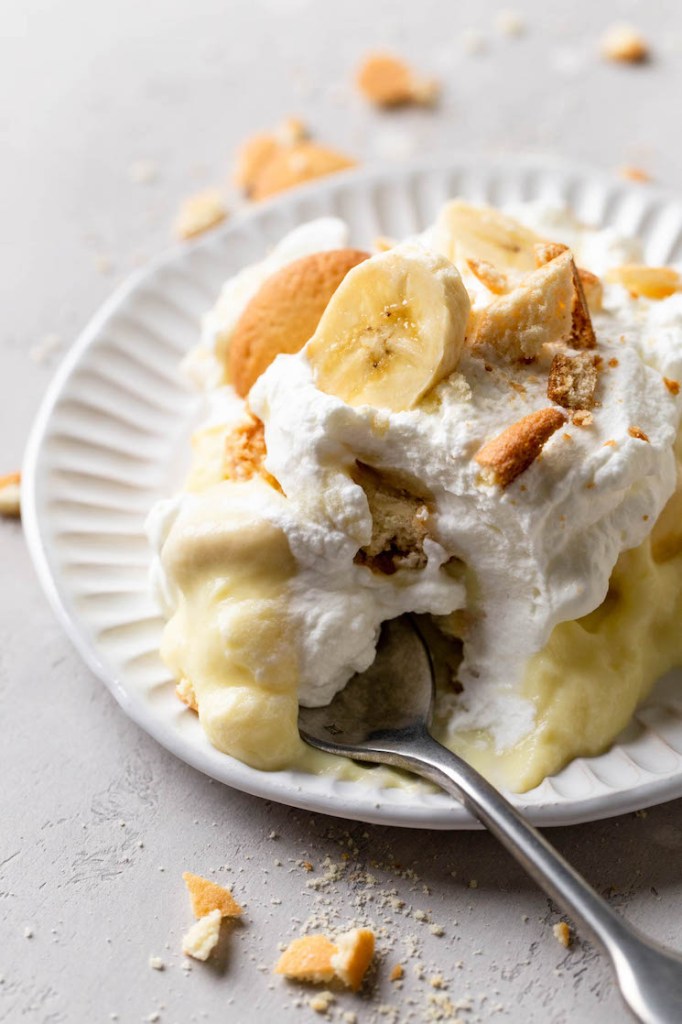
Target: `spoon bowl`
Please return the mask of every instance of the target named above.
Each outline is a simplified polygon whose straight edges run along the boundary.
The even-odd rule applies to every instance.
[[[645,937],[613,910],[507,799],[467,763],[436,741],[429,733],[435,688],[433,664],[425,641],[411,618],[405,616],[383,624],[374,664],[366,672],[359,674],[325,707],[299,709],[299,731],[307,743],[329,752],[359,760],[393,765],[430,779],[457,799],[492,832],[543,889],[583,927],[610,958],[621,994],[630,1013],[644,1024],[679,1024],[682,1019],[682,958]]]

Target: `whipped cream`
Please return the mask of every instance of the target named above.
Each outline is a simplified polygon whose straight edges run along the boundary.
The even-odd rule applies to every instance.
[[[327,704],[353,673],[371,664],[381,621],[408,611],[443,616],[467,608],[463,661],[458,674],[464,692],[447,697],[451,732],[487,729],[499,751],[510,747],[533,728],[534,708],[518,691],[528,659],[543,647],[556,624],[588,614],[604,600],[618,555],[642,543],[675,487],[674,441],[679,421],[677,404],[661,379],[682,377],[682,295],[658,302],[631,299],[621,286],[605,286],[604,312],[593,317],[602,362],[592,426],[581,428],[568,423],[551,438],[539,459],[505,490],[482,485],[473,457],[485,442],[521,417],[548,406],[546,383],[550,357],[525,366],[495,365],[489,370],[482,359],[465,352],[455,373],[437,386],[417,408],[404,412],[352,407],[316,388],[305,353],[278,357],[252,388],[248,404],[265,425],[268,471],[278,480],[287,498],[263,488],[259,515],[284,531],[298,570],[287,585],[287,606],[299,660],[299,701],[308,706]],[[432,495],[426,568],[382,576],[354,563],[354,554],[371,539],[372,521],[365,492],[349,475],[357,459],[379,470],[407,472]],[[205,318],[200,363],[206,369],[216,337],[228,335],[251,296],[270,273],[306,253],[347,245],[347,228],[339,221],[324,218],[292,232],[265,260],[228,281],[214,310]],[[579,265],[602,275],[611,265],[638,259],[637,244],[610,231],[586,230],[564,211],[532,204],[508,211],[542,235],[570,245]],[[150,517],[150,531],[158,552],[195,496],[185,495],[160,504]],[[160,560],[154,575],[168,611],[178,598]],[[229,388],[214,393],[213,422],[219,421],[221,401],[230,420],[235,400]],[[437,249],[437,232],[431,228],[415,243]],[[491,299],[484,289],[476,289],[475,304]],[[649,438],[645,442],[629,432],[635,427]],[[202,373],[208,387],[216,375]]]

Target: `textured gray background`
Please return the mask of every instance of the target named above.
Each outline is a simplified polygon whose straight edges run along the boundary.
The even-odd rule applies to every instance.
[[[166,244],[178,201],[196,188],[226,179],[233,146],[251,131],[298,112],[326,140],[367,160],[405,158],[418,152],[546,151],[613,169],[628,162],[642,165],[662,184],[676,187],[682,166],[678,97],[682,94],[682,15],[678,3],[517,2],[527,30],[518,40],[501,35],[492,27],[497,5],[436,2],[221,0],[3,0],[0,10],[0,206],[2,213],[0,279],[0,473],[17,467],[32,416],[60,353],[38,363],[29,354],[55,333],[65,347],[116,282]],[[603,961],[581,937],[568,953],[551,936],[557,912],[485,833],[425,834],[345,823],[273,806],[215,785],[166,753],[129,721],[72,652],[37,588],[17,524],[0,524],[0,694],[2,701],[0,871],[0,1021],[252,1021],[317,1019],[297,990],[268,975],[280,940],[297,933],[310,913],[344,922],[367,916],[379,925],[385,960],[363,996],[340,995],[331,1016],[355,1009],[359,1021],[422,1021],[457,1015],[432,997],[447,996],[462,1021],[615,1022],[624,1019]],[[647,812],[551,833],[559,848],[630,918],[666,942],[682,945],[681,808],[679,801]],[[359,55],[374,44],[394,46],[446,82],[439,111],[374,114],[354,95],[350,82]],[[248,909],[243,926],[225,932],[219,963],[182,970],[178,943],[191,918],[179,874],[187,868],[230,881]],[[607,66],[596,54],[599,32],[616,17],[635,20],[651,39],[655,60],[641,68]],[[158,164],[158,181],[145,187],[130,180],[129,165],[142,158]],[[466,55],[461,32],[469,26],[483,31],[488,49],[477,57]],[[387,982],[388,968],[401,959],[408,973],[401,989]],[[335,881],[323,881],[325,856],[343,868]],[[428,979],[439,972],[449,987],[437,991]],[[151,954],[163,957],[164,972],[149,969]],[[444,926],[444,936],[431,934],[429,921]]]

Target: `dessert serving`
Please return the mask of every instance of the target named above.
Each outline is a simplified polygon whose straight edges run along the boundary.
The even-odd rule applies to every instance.
[[[167,618],[161,653],[178,682],[178,691],[217,748],[259,769],[301,768],[355,778],[368,770],[309,750],[298,737],[297,707],[326,705],[353,674],[371,665],[381,622],[407,612],[417,614],[440,665],[434,734],[497,782],[515,790],[527,790],[577,756],[596,754],[612,743],[659,675],[682,660],[682,485],[678,485],[682,317],[680,281],[674,268],[644,267],[635,241],[583,226],[565,211],[533,203],[503,212],[453,199],[424,234],[399,242],[380,241],[374,253],[356,248],[343,222],[325,217],[294,230],[265,258],[228,281],[205,319],[202,342],[184,363],[188,374],[205,393],[207,414],[192,438],[192,466],[184,490],[151,510],[148,529],[156,550],[153,578]]]

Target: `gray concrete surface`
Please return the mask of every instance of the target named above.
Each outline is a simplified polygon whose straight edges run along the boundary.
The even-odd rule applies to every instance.
[[[62,635],[35,582],[18,525],[0,522],[0,693],[2,701],[0,813],[0,1022],[285,1022],[317,1019],[303,992],[270,975],[279,942],[297,933],[311,915],[334,924],[365,918],[377,923],[382,959],[363,995],[338,994],[329,1016],[336,1021],[411,1021],[448,1020],[605,1024],[625,1020],[603,960],[579,934],[568,952],[551,935],[559,914],[485,833],[426,834],[346,823],[263,803],[215,784],[175,760],[132,724],[80,662]],[[361,2],[174,0],[5,0],[0,9],[0,207],[0,473],[17,468],[32,416],[61,353],[116,282],[165,245],[178,203],[189,191],[226,179],[234,145],[251,131],[298,112],[325,139],[367,161],[458,150],[550,152],[611,169],[634,162],[667,186],[676,187],[682,170],[679,100],[682,89],[682,10],[677,3],[516,3],[526,29],[518,39],[495,31],[496,4]],[[632,920],[663,941],[682,946],[681,801],[636,815],[552,832],[558,847]],[[391,45],[445,81],[439,110],[376,114],[355,97],[350,81],[359,55],[373,45]],[[228,881],[247,908],[243,925],[225,931],[217,964],[183,969],[179,938],[191,919],[180,876],[186,868]],[[633,20],[652,40],[653,60],[640,68],[608,66],[596,56],[599,33],[614,19]],[[159,179],[146,186],[131,181],[130,166],[141,158],[156,163]],[[485,53],[468,56],[461,33],[469,27],[484,33]],[[60,342],[51,357],[34,361],[50,335]],[[402,986],[387,980],[396,962],[406,965]],[[163,958],[165,970],[150,969],[151,955]]]

